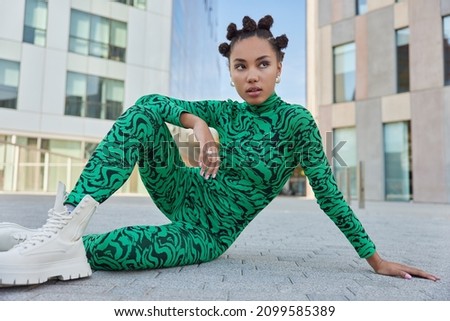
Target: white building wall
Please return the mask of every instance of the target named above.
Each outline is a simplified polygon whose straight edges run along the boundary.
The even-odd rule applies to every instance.
[[[46,46],[42,47],[22,42],[24,20],[25,0],[2,0],[0,4],[0,58],[20,62],[20,78],[17,110],[7,110],[0,107],[0,133],[16,133],[22,135],[85,139],[95,141],[102,137],[112,125],[113,121],[69,116],[65,116],[66,75],[70,71],[125,81],[124,109],[130,106],[143,94],[155,92],[165,94],[169,94],[171,15],[172,1],[164,0],[148,0],[147,11],[107,0],[49,0],[48,5],[48,16]],[[84,56],[68,52],[71,8],[108,18],[127,22],[127,51],[126,63],[119,62],[88,56]]]
[[[84,157],[85,144],[99,142],[113,124],[113,120],[108,120],[65,115],[66,89],[66,80],[68,71],[124,81],[124,110],[130,106],[142,95],[153,93],[171,95],[171,68],[173,11],[174,1],[170,0],[148,0],[146,10],[107,0],[48,0],[47,15],[46,42],[44,47],[23,42],[23,36],[26,0],[1,0],[0,5],[0,59],[18,62],[20,66],[17,109],[0,108],[0,141],[6,138],[9,142],[28,142],[34,147],[40,148],[42,140],[51,140],[51,147],[67,142],[66,153],[71,156]],[[69,52],[69,43],[71,8],[106,18],[127,22],[127,42],[125,63],[89,56],[81,55]],[[0,189],[13,190],[15,185],[20,186],[23,182],[12,182],[13,172],[0,160]],[[185,19],[196,19],[196,23],[204,17],[204,12],[191,12]],[[0,143],[0,155],[4,155],[9,147],[3,147]],[[53,182],[49,182],[46,190],[51,192],[54,186]],[[73,173],[72,181],[65,181],[69,186],[77,176]],[[183,6],[190,5],[189,0],[182,1]],[[188,93],[193,94],[196,88],[191,88]],[[203,8],[209,0],[196,8]],[[218,56],[217,51],[210,53]],[[202,30],[209,27],[205,24]],[[199,38],[198,45],[203,40]],[[80,148],[75,151],[70,148]]]

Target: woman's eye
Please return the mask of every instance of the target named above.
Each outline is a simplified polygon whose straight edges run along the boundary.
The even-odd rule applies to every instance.
[[[239,65],[235,65],[235,69],[237,70],[241,70],[245,69],[245,66],[241,64],[237,64]]]
[[[271,64],[269,62],[265,61],[264,61],[260,63],[260,67],[265,68],[269,66]]]

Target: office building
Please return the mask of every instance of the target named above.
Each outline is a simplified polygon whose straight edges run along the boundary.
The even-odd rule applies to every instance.
[[[208,79],[202,78],[202,70],[208,70],[207,77],[219,77],[219,57],[216,50],[215,32],[217,16],[215,0],[124,0],[118,1],[96,0],[5,0],[0,2],[0,191],[53,192],[58,180],[64,181],[70,188],[75,182],[86,160],[120,114],[143,94],[156,93],[191,99],[205,99],[204,93],[219,94],[219,90]],[[136,170],[127,184],[121,189],[122,193],[144,193]],[[197,73],[188,68],[199,68]]]
[[[326,146],[335,146],[334,154],[329,152],[336,176],[343,191],[349,190],[353,197],[358,196],[357,168],[361,161],[364,166],[364,182],[365,198],[369,200],[382,200],[450,203],[450,81],[450,1],[446,0],[317,0],[307,1],[307,104],[315,116],[321,130]],[[345,173],[350,173],[347,181]],[[350,182],[348,190],[346,182]]]

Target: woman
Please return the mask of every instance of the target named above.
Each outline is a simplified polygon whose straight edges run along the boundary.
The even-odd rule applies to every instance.
[[[310,113],[303,107],[286,103],[275,94],[275,86],[280,80],[284,51],[289,41],[285,35],[274,38],[270,30],[274,19],[267,15],[257,23],[249,17],[244,17],[242,29],[238,30],[235,24],[229,24],[227,38],[230,42],[219,45],[219,52],[228,59],[232,84],[245,102],[223,101],[207,101],[189,102],[156,95],[143,96],[118,119],[91,157],[74,188],[65,199],[62,185],[47,222],[40,230],[28,230],[17,225],[3,224],[2,243],[13,240],[18,245],[0,255],[0,277],[3,284],[28,284],[45,282],[48,278],[58,276],[63,280],[91,275],[89,265],[96,270],[124,270],[162,268],[210,261],[222,255],[257,214],[277,196],[297,165],[301,165],[310,181],[319,205],[345,235],[361,258],[365,258],[377,273],[410,279],[413,275],[437,281],[435,276],[415,268],[383,260],[361,224],[343,198],[337,187],[323,150],[318,129]],[[162,226],[129,226],[103,234],[82,236],[85,227],[96,207],[114,193],[129,177],[136,163],[145,186],[157,206],[172,222]],[[192,129],[200,144],[200,168],[185,167],[165,122]],[[220,138],[220,147],[214,141],[209,127],[216,128]],[[67,247],[66,256],[59,254]],[[33,271],[28,267],[34,265]]]

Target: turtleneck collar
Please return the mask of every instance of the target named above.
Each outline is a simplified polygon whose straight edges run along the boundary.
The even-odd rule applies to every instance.
[[[246,102],[244,103],[247,109],[251,110],[251,111],[260,113],[263,112],[267,111],[274,108],[276,106],[277,106],[281,99],[274,91],[271,96],[269,96],[267,100],[260,104],[254,105],[250,104]]]

